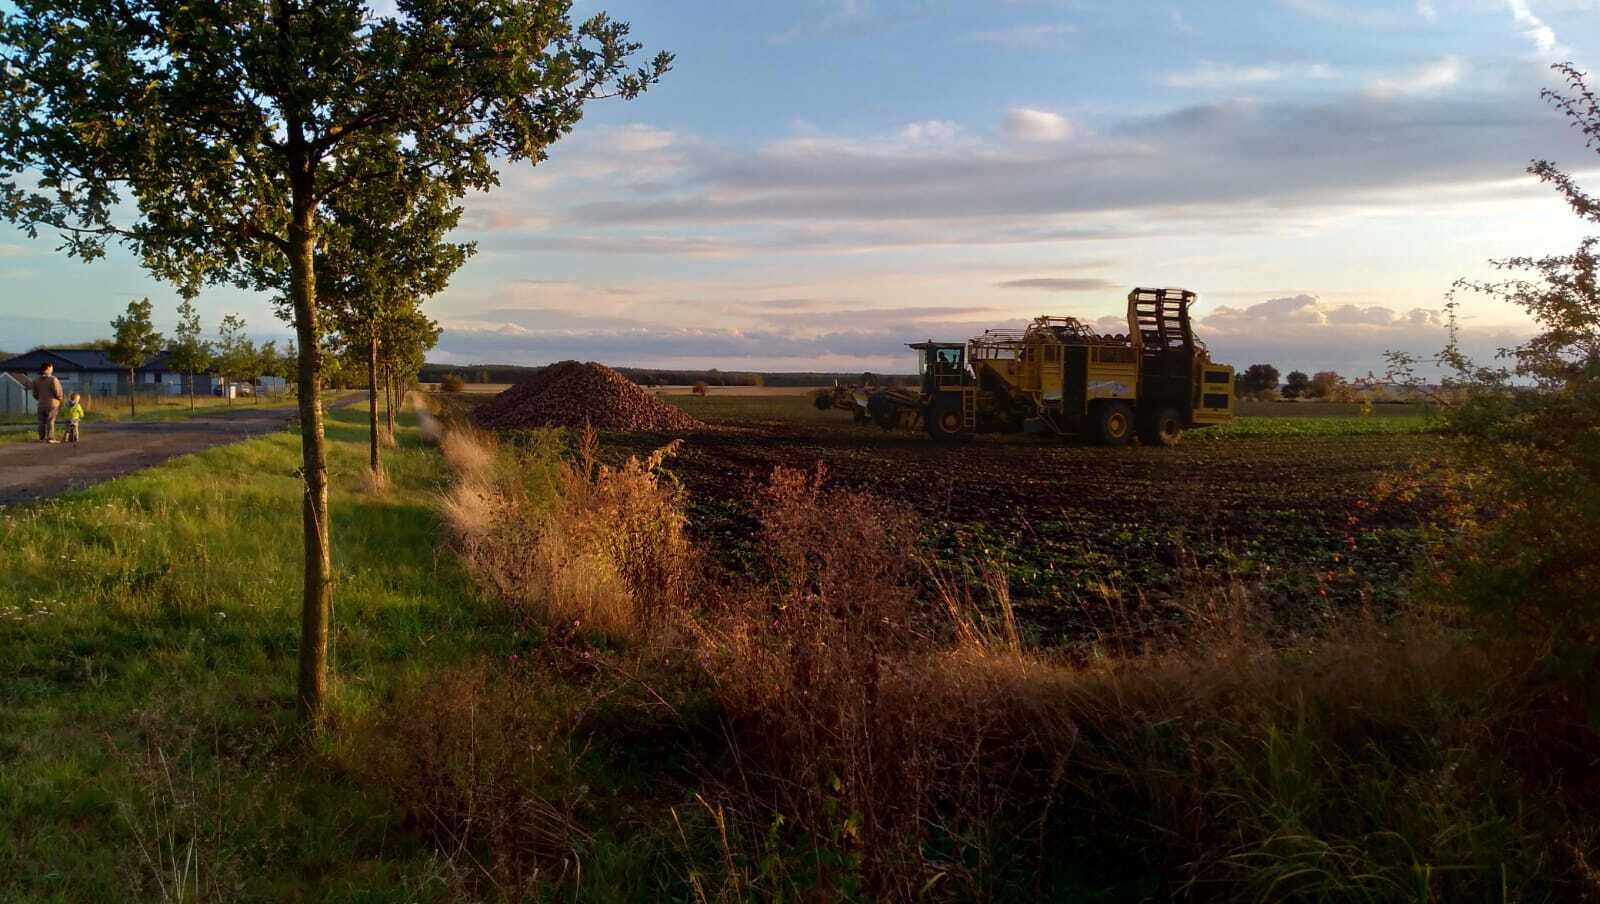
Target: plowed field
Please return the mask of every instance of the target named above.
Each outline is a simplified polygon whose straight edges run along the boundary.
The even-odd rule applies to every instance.
[[[691,528],[712,549],[717,563],[739,572],[753,562],[758,533],[749,499],[776,466],[825,469],[830,483],[904,501],[920,512],[926,526],[920,555],[955,569],[997,562],[1007,573],[1019,616],[1041,641],[1071,642],[1147,636],[1221,586],[1236,585],[1273,610],[1278,624],[1307,625],[1369,604],[1381,610],[1409,577],[1432,504],[1428,498],[1371,505],[1377,483],[1435,455],[1442,441],[1412,417],[1246,418],[1227,430],[1192,433],[1179,448],[1110,448],[1031,437],[985,438],[946,447],[922,435],[854,425],[844,412],[817,412],[804,397],[738,398],[670,398],[710,427],[689,437],[669,466],[691,493]],[[605,445],[615,454],[645,452],[666,440],[652,435],[608,434]]]

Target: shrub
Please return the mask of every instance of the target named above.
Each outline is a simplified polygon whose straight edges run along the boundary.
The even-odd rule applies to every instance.
[[[532,610],[550,622],[625,640],[641,640],[647,620],[685,605],[695,557],[684,532],[685,519],[677,485],[665,476],[661,466],[677,447],[675,442],[644,459],[632,458],[616,469],[599,463],[597,435],[588,428],[581,433],[577,457],[556,467],[545,488],[555,498],[548,511],[533,511],[517,464],[501,461],[491,444],[466,432],[447,434],[444,450],[459,476],[446,501],[447,517],[469,561],[502,597]]]
[[[441,391],[451,393],[458,393],[464,390],[465,380],[461,375],[454,373],[447,373],[441,378],[440,385]]]
[[[692,395],[703,397],[708,395],[709,390],[707,385],[704,381],[694,383],[692,390]]]

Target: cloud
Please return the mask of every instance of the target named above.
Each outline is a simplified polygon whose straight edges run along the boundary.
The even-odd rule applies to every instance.
[[[1042,143],[1064,142],[1071,138],[1073,131],[1071,122],[1058,114],[1030,108],[1014,107],[1007,112],[1002,128],[1006,135],[1018,141]]]
[[[1174,88],[1229,88],[1273,82],[1292,78],[1326,80],[1337,77],[1336,71],[1326,63],[1315,63],[1286,65],[1274,64],[1242,65],[1209,61],[1202,61],[1191,69],[1163,74],[1157,80],[1159,84]]]
[[[1406,96],[1417,96],[1435,94],[1459,82],[1466,72],[1466,65],[1458,56],[1448,55],[1439,60],[1419,67],[1398,77],[1375,79],[1367,84],[1366,93],[1371,97],[1383,99]]]
[[[1533,45],[1537,58],[1546,61],[1554,61],[1568,55],[1569,51],[1559,43],[1553,30],[1541,19],[1532,12],[1526,0],[1507,0],[1507,6],[1511,14],[1515,25],[1526,39]]]
[[[995,284],[997,288],[1061,292],[1079,292],[1113,290],[1120,286],[1108,279],[1090,277],[1066,278],[1039,277],[1041,278],[1022,278],[1003,281]]]
[[[1418,15],[1426,21],[1431,23],[1437,21],[1438,17],[1438,12],[1434,0],[1417,0],[1416,6]]]
[[[1029,50],[1034,51],[1056,49],[1066,46],[1071,37],[1076,34],[1078,28],[1069,24],[1041,24],[1017,26],[1000,29],[974,32],[968,36],[969,40],[1011,50]]]
[[[21,258],[30,256],[30,252],[28,248],[20,244],[8,243],[0,243],[0,259],[8,259]]]
[[[1444,316],[1438,309],[1417,308],[1401,311],[1382,304],[1334,304],[1305,293],[1270,299],[1243,307],[1222,306],[1197,318],[1197,332],[1206,341],[1216,359],[1242,367],[1252,363],[1271,362],[1286,370],[1292,368],[1308,371],[1332,369],[1354,377],[1379,367],[1384,353],[1393,350],[1428,356],[1445,346],[1448,338]],[[1527,337],[1513,328],[1468,328],[1461,330],[1462,343],[1471,355],[1487,361],[1498,348],[1516,344]]]
[[[1418,86],[1393,79],[1382,98],[1358,94],[1319,100],[1230,101],[1186,106],[1161,114],[1127,118],[1066,141],[1022,142],[1017,137],[1060,135],[1049,118],[1028,114],[1008,117],[1011,126],[990,137],[949,124],[916,126],[878,137],[800,136],[748,151],[726,148],[692,156],[681,181],[659,191],[605,194],[576,200],[553,212],[565,235],[583,235],[593,230],[667,230],[658,237],[690,235],[689,227],[738,230],[744,241],[761,228],[776,229],[757,244],[856,250],[884,239],[898,246],[913,242],[950,243],[957,234],[979,242],[996,230],[1015,241],[1105,237],[1096,230],[1158,232],[1182,214],[1250,226],[1248,204],[1264,205],[1278,219],[1299,210],[1321,218],[1344,209],[1381,204],[1386,197],[1452,187],[1451,201],[1504,195],[1504,180],[1518,178],[1529,147],[1564,148],[1576,144],[1558,118],[1516,96],[1422,97],[1399,89]],[[1458,67],[1449,64],[1422,81],[1431,85],[1456,76]]]

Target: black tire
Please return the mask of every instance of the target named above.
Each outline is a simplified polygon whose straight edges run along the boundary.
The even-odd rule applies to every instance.
[[[1181,413],[1175,408],[1169,406],[1159,408],[1141,417],[1139,425],[1139,434],[1142,444],[1149,446],[1172,447],[1178,445],[1183,435],[1183,426]]]
[[[899,416],[897,403],[887,393],[879,392],[868,398],[867,413],[871,420],[886,431],[896,428],[899,424]]]
[[[960,396],[942,395],[929,404],[924,413],[925,427],[930,437],[939,442],[952,442],[962,437],[964,429],[964,418]]]
[[[825,393],[819,393],[814,396],[813,405],[820,411],[829,411],[833,406],[833,398],[831,394]]]
[[[1125,402],[1117,401],[1101,401],[1095,403],[1091,412],[1093,435],[1100,444],[1108,446],[1123,446],[1128,444],[1135,433],[1133,408]]]

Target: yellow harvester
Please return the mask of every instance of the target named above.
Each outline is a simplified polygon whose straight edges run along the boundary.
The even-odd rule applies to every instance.
[[[1046,432],[1058,435],[1088,435],[1107,445],[1125,445],[1137,434],[1146,445],[1176,445],[1184,429],[1226,422],[1233,417],[1233,367],[1213,363],[1203,343],[1194,337],[1189,311],[1196,294],[1183,289],[1137,289],[1128,295],[1128,335],[1101,336],[1077,318],[1042,316],[1021,330],[991,330],[964,343],[927,341],[910,345],[919,352],[922,387],[919,393],[884,391],[873,394],[866,407],[873,421],[886,428],[922,423],[932,438],[945,441],[976,433]]]

